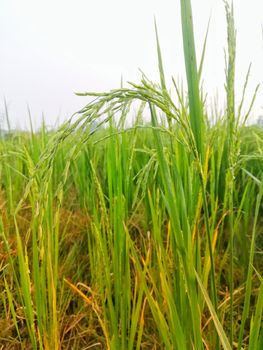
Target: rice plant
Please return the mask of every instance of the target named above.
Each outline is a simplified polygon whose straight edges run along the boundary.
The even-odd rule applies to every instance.
[[[0,250],[1,294],[0,343],[3,349],[121,349],[261,349],[263,345],[262,317],[263,301],[262,258],[263,130],[256,126],[245,126],[256,96],[257,86],[248,111],[244,111],[243,104],[249,73],[245,78],[243,98],[238,107],[235,102],[235,74],[236,36],[232,4],[225,2],[228,31],[228,54],[226,70],[226,111],[215,123],[210,121],[200,85],[201,73],[204,62],[206,38],[200,64],[196,56],[191,5],[190,0],[181,0],[181,15],[187,85],[187,91],[173,79],[175,99],[167,87],[158,31],[155,23],[158,62],[160,81],[156,84],[143,74],[141,82],[103,93],[78,93],[94,98],[59,128],[50,132],[43,126],[39,132],[14,133],[0,139],[1,175],[0,202]],[[137,111],[133,125],[126,123],[136,105]],[[150,123],[144,122],[148,115]]]

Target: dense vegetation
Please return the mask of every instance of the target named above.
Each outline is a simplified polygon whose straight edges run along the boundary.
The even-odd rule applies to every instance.
[[[203,58],[197,69],[192,26],[190,1],[181,0],[182,23],[188,94],[174,81],[176,97],[172,97],[166,86],[158,37],[157,43],[160,77],[160,84],[154,84],[143,75],[141,84],[104,93],[82,94],[96,98],[57,130],[49,133],[44,125],[39,132],[15,133],[0,140],[0,259],[0,349],[129,349],[263,349],[262,315],[263,301],[262,259],[263,129],[256,126],[245,126],[250,111],[244,111],[242,103],[236,107],[234,87],[235,63],[235,33],[232,9],[226,4],[228,28],[228,57],[226,80],[227,108],[222,116],[213,119],[207,116],[205,101],[199,87]],[[132,116],[134,120],[132,124],[125,121]],[[135,117],[134,112],[134,102],[137,109]]]

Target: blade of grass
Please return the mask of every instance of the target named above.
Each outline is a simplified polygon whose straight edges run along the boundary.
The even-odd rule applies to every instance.
[[[181,0],[181,19],[183,38],[185,65],[188,87],[189,108],[190,112],[190,120],[191,126],[195,141],[198,154],[201,160],[203,160],[204,154],[204,125],[203,114],[201,105],[200,101],[199,88],[199,80],[197,68],[194,35],[192,16],[191,1],[189,0]]]
[[[198,272],[195,272],[197,281],[204,298],[208,307],[212,318],[214,323],[217,330],[218,335],[223,348],[226,350],[231,350],[232,348],[227,337],[223,328],[219,320],[216,312],[214,308],[207,292],[203,285],[201,280],[197,273]]]

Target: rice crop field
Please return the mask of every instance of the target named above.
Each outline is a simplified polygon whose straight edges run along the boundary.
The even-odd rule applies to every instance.
[[[263,201],[263,127],[247,124],[258,87],[247,109],[243,108],[249,73],[244,78],[243,100],[237,105],[235,98],[235,70],[236,36],[232,6],[226,3],[227,30],[226,78],[226,109],[221,113],[208,113],[206,100],[200,84],[207,40],[199,63],[196,58],[191,6],[190,0],[181,0],[181,14],[187,87],[174,81],[173,91],[167,89],[157,28],[155,26],[160,82],[153,82],[143,75],[140,84],[134,84],[104,93],[80,93],[86,106],[55,130],[48,130],[44,124],[39,131],[10,132],[0,138],[0,350],[110,349],[114,350],[165,349],[187,350],[192,349],[237,349],[262,350],[263,346],[262,312],[263,306]]]

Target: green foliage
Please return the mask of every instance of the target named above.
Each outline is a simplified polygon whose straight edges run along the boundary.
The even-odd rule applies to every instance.
[[[159,38],[156,25],[157,50],[160,78],[160,84],[153,83],[143,74],[141,83],[103,93],[82,93],[81,96],[94,96],[93,100],[56,131],[48,132],[44,125],[39,132],[17,133],[0,140],[0,227],[1,319],[0,341],[6,349],[43,349],[47,350],[100,348],[105,349],[221,349],[261,349],[263,296],[262,277],[262,181],[263,133],[259,127],[246,127],[244,123],[253,104],[254,96],[249,111],[244,113],[242,108],[248,76],[245,81],[243,98],[236,115],[234,97],[235,33],[232,8],[226,4],[228,29],[227,106],[224,116],[214,124],[209,122],[199,85],[204,59],[206,36],[200,66],[197,70],[191,6],[190,1],[181,0],[181,8],[188,95],[174,82],[178,102],[174,101],[166,85]],[[139,100],[140,104],[134,123],[126,124],[135,102],[137,108]],[[144,116],[151,114],[151,123],[144,123]]]

